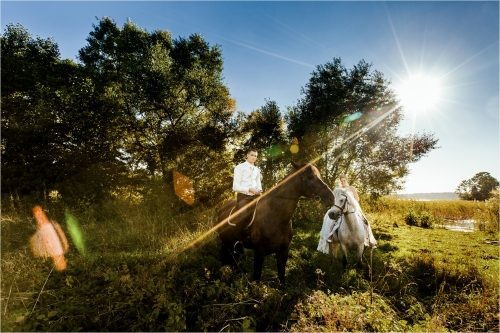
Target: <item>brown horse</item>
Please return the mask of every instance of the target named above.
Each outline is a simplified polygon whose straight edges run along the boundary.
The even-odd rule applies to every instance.
[[[236,204],[236,198],[223,204],[218,213],[219,226],[217,230],[222,242],[222,265],[238,263],[239,254],[235,249],[235,244],[241,240],[245,248],[254,249],[254,280],[260,280],[265,256],[276,253],[278,270],[278,278],[281,283],[285,283],[285,268],[293,233],[291,219],[299,201],[302,197],[322,203],[326,207],[332,206],[335,202],[333,192],[321,179],[317,168],[310,164],[300,165],[292,162],[294,170],[269,191],[265,193],[239,211],[232,211]],[[238,215],[244,213],[249,216],[243,220],[238,219]],[[245,223],[245,228],[235,227],[236,223]],[[237,230],[243,230],[242,234]]]

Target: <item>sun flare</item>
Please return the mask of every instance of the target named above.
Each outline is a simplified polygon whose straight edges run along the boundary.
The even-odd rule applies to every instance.
[[[416,112],[423,112],[435,107],[440,97],[441,91],[441,87],[439,81],[434,78],[421,75],[411,77],[403,83],[399,90],[399,95],[401,102],[409,111]]]

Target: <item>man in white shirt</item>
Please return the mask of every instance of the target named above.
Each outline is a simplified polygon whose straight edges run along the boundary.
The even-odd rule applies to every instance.
[[[250,200],[253,200],[255,196],[261,195],[262,191],[260,170],[255,164],[258,154],[256,150],[251,148],[247,153],[247,157],[246,161],[236,166],[234,170],[233,190],[238,193],[238,201],[244,199],[248,199],[243,196],[251,197]]]
[[[246,209],[242,208],[257,198],[262,194],[261,177],[260,169],[255,164],[258,154],[256,150],[251,147],[247,152],[247,156],[246,161],[236,166],[234,170],[233,190],[237,193],[237,205],[234,211],[236,212],[240,211],[234,221],[236,225],[235,235],[241,235],[240,240],[244,239],[244,227],[251,221],[246,221],[255,207],[254,205],[250,206],[249,204]]]

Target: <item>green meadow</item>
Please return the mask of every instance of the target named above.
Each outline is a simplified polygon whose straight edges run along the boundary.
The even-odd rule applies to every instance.
[[[434,332],[469,331],[483,332],[499,330],[499,282],[498,199],[482,202],[460,201],[411,201],[384,197],[376,201],[362,198],[362,206],[371,222],[379,246],[374,250],[365,249],[362,269],[356,271],[354,252],[348,257],[348,268],[344,271],[340,261],[332,262],[331,256],[316,251],[324,210],[312,202],[300,202],[293,219],[294,234],[287,266],[287,284],[278,284],[275,256],[266,257],[262,281],[252,281],[253,252],[246,249],[236,269],[219,264],[219,241],[213,229],[217,207],[176,208],[169,199],[158,196],[146,200],[118,199],[99,206],[69,210],[79,224],[80,246],[75,246],[76,239],[70,237],[64,205],[49,199],[42,205],[49,219],[59,222],[68,239],[71,248],[66,255],[67,269],[60,272],[53,270],[53,259],[36,258],[32,255],[28,239],[37,231],[30,202],[9,198],[2,200],[1,331],[285,331]],[[471,232],[447,231],[445,224],[475,218],[477,227]]]

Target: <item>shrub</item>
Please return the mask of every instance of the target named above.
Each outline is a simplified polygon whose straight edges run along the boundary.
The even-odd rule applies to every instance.
[[[405,221],[407,225],[412,226],[418,226],[418,215],[412,210],[414,209],[410,209],[410,210],[405,217]]]
[[[404,218],[407,225],[411,226],[415,226],[423,228],[432,229],[434,228],[435,220],[434,216],[429,212],[427,211],[422,211],[419,213],[415,212],[411,207],[410,209]]]
[[[297,322],[291,326],[291,332],[346,331],[377,332],[397,331],[401,332],[414,330],[415,326],[410,328],[405,320],[399,320],[396,312],[386,301],[384,297],[374,294],[371,302],[370,292],[362,293],[355,292],[350,295],[332,294],[328,295],[321,291],[315,291],[304,301],[299,301],[290,317]],[[438,330],[443,330],[443,327],[434,327]],[[420,330],[423,325],[417,326]]]
[[[486,201],[484,206],[478,206],[477,210],[474,216],[474,220],[478,221],[479,230],[484,231],[497,235],[500,229],[499,224],[499,209],[500,203],[499,190],[497,189],[492,192],[492,197]]]

